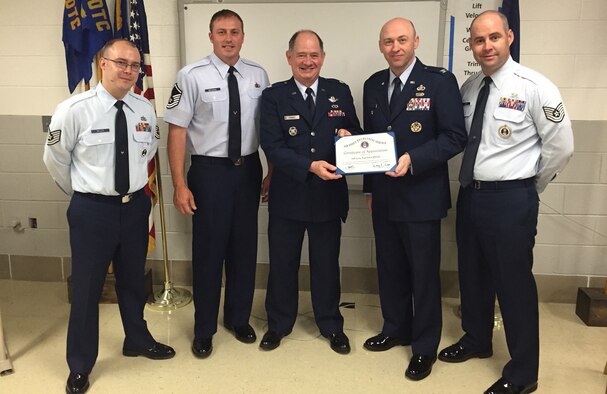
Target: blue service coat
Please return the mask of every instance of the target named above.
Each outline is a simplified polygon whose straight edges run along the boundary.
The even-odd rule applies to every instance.
[[[388,102],[389,69],[382,70],[372,75],[364,84],[364,128],[366,133],[373,133],[391,131],[395,133],[397,152],[398,157],[408,152],[411,158],[412,168],[404,177],[394,178],[381,174],[364,175],[364,191],[373,194],[374,205],[379,204],[386,209],[387,217],[395,221],[417,221],[438,220],[445,217],[451,205],[447,161],[465,148],[467,138],[462,107],[462,101],[457,82],[453,74],[442,68],[426,66],[417,59],[409,78],[398,98],[400,102],[399,109],[395,114],[391,114]]]
[[[337,80],[319,77],[315,115],[312,120],[305,102],[293,78],[272,85],[262,92],[261,115],[261,145],[267,157],[274,167],[269,195],[269,215],[277,215],[287,219],[311,222],[323,222],[340,218],[345,221],[348,209],[348,193],[346,179],[324,181],[308,170],[313,161],[324,160],[335,165],[335,154],[334,141],[337,130],[344,128],[355,134],[362,131],[356,114],[350,89],[346,84]]]

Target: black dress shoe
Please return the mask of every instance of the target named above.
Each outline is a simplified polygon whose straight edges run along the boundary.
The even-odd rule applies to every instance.
[[[513,384],[502,377],[496,382],[488,389],[483,394],[525,394],[535,392],[538,386],[538,382],[534,382],[528,385],[523,385],[519,386]]]
[[[277,348],[280,344],[283,336],[273,331],[269,331],[264,334],[264,335],[260,343],[260,348],[264,350],[272,350]]]
[[[210,355],[213,349],[212,344],[212,337],[207,338],[194,338],[191,350],[196,357],[201,359],[206,358]]]
[[[228,330],[233,331],[234,335],[235,335],[236,339],[244,343],[253,343],[257,340],[256,334],[254,330],[250,324],[240,327],[234,327],[225,323],[225,326]]]
[[[330,345],[332,350],[340,354],[348,354],[351,350],[348,338],[343,331],[341,332],[333,333],[327,337],[330,341]]]
[[[493,355],[492,349],[486,352],[482,352],[474,351],[462,345],[459,342],[455,344],[441,350],[438,355],[438,359],[445,362],[454,363],[458,363],[466,361],[472,358],[487,358]]]
[[[163,360],[173,358],[176,354],[174,349],[172,347],[156,342],[150,348],[142,350],[131,350],[123,348],[123,355],[128,357],[132,357],[143,356],[150,359],[157,360]]]
[[[70,373],[66,385],[66,393],[85,393],[89,387],[89,383],[88,374],[74,373]]]
[[[372,351],[384,351],[388,350],[397,345],[404,346],[409,345],[410,341],[405,339],[387,336],[381,333],[373,337],[367,339],[363,345],[365,349]]]
[[[413,354],[413,355],[407,369],[406,368],[405,376],[412,380],[418,381],[423,379],[427,377],[432,372],[432,367],[436,360],[436,356],[426,356],[417,354]]]

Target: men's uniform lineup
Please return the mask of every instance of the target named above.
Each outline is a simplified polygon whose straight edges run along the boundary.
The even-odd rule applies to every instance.
[[[334,138],[351,134],[394,132],[398,163],[394,171],[364,175],[364,187],[373,221],[383,325],[381,333],[364,341],[364,349],[381,352],[397,345],[411,345],[412,358],[404,374],[411,380],[422,380],[431,373],[441,337],[442,321],[440,285],[440,226],[451,204],[447,161],[465,149],[460,176],[456,228],[464,337],[438,353],[438,359],[451,363],[492,356],[493,313],[496,294],[500,304],[511,358],[504,368],[502,376],[486,393],[530,393],[537,388],[539,361],[539,332],[537,291],[532,270],[540,191],[565,167],[574,150],[571,125],[557,88],[542,75],[511,60],[508,49],[512,35],[501,13],[484,11],[471,24],[471,48],[483,71],[469,78],[459,90],[455,76],[442,68],[424,65],[414,54],[419,41],[412,21],[395,17],[381,28],[379,45],[389,67],[370,76],[364,84],[363,101],[364,126],[361,130],[350,88],[344,82],[319,76],[325,56],[322,39],[313,31],[301,29],[292,36],[286,56],[294,76],[270,86],[267,73],[258,63],[239,57],[244,38],[244,22],[234,11],[222,10],[211,17],[209,36],[214,52],[180,70],[163,115],[169,125],[168,152],[177,211],[192,218],[192,279],[195,310],[192,351],[197,358],[207,358],[213,350],[212,337],[217,331],[223,269],[226,277],[223,323],[241,342],[252,343],[258,339],[249,321],[254,293],[260,195],[268,199],[268,235],[270,266],[265,304],[268,324],[260,349],[275,350],[295,326],[298,304],[298,277],[304,234],[308,234],[312,307],[316,324],[335,352],[345,354],[351,351],[339,305],[341,296],[339,259],[342,222],[346,221],[349,206],[346,178],[336,174]],[[84,393],[97,356],[99,336],[98,303],[109,262],[115,264],[116,288],[125,335],[123,355],[162,359],[174,357],[175,350],[154,340],[143,318],[144,297],[143,278],[147,249],[150,202],[143,189],[148,182],[147,163],[156,154],[159,136],[154,109],[144,97],[129,92],[136,79],[140,59],[137,50],[126,40],[112,40],[101,50],[104,77],[94,90],[76,95],[57,106],[51,122],[43,160],[56,183],[71,199],[67,214],[72,254],[72,304],[68,328],[67,359],[70,371],[66,388],[69,393]],[[260,145],[268,160],[268,176],[264,179],[258,150]]]

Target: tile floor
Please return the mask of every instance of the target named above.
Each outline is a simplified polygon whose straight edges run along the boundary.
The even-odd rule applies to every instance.
[[[362,294],[343,294],[342,301],[355,303],[355,309],[343,309],[346,333],[350,337],[352,352],[348,355],[339,355],[330,350],[328,342],[318,334],[311,312],[309,293],[301,292],[300,315],[293,333],[284,339],[280,348],[270,352],[259,351],[258,343],[250,345],[240,343],[221,325],[214,339],[214,351],[210,358],[198,361],[190,352],[193,318],[193,304],[176,311],[163,313],[146,310],[145,314],[150,328],[157,340],[172,345],[178,353],[173,360],[154,361],[143,358],[128,358],[121,355],[123,333],[117,305],[100,305],[100,350],[97,363],[91,375],[90,393],[336,393],[481,393],[500,376],[502,366],[508,359],[503,330],[496,330],[494,342],[494,357],[487,359],[474,359],[462,364],[448,364],[437,361],[431,375],[423,381],[413,383],[403,376],[410,354],[410,347],[400,347],[379,353],[365,351],[362,347],[363,340],[381,330],[381,318],[378,296]],[[6,338],[13,361],[14,373],[0,378],[0,393],[62,393],[69,370],[64,359],[66,327],[69,311],[65,283],[52,283],[0,280],[0,305]],[[540,307],[541,340],[540,381],[537,393],[606,393],[607,377],[603,372],[607,358],[607,328],[586,326],[575,314],[575,305],[542,303]],[[441,347],[451,344],[460,337],[459,319],[455,315],[458,299],[445,298],[443,302],[444,324]],[[266,327],[263,303],[265,292],[257,290],[251,323],[261,338]]]

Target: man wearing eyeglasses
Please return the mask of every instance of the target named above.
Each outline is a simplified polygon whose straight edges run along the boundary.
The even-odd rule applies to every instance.
[[[69,225],[72,260],[72,302],[68,328],[67,347],[67,359],[70,371],[66,387],[67,393],[84,393],[90,387],[88,378],[98,355],[99,321],[98,305],[109,263],[113,263],[116,280],[116,290],[124,332],[123,355],[130,357],[141,356],[156,360],[173,358],[176,352],[170,347],[155,341],[148,329],[143,316],[145,301],[144,272],[148,243],[148,218],[151,202],[143,190],[148,181],[147,166],[157,149],[159,134],[154,109],[148,100],[129,91],[137,80],[140,67],[140,55],[137,47],[127,40],[117,39],[108,42],[101,50],[100,66],[103,72],[102,80],[95,89],[73,96],[59,105],[52,118],[44,153],[44,161],[50,174],[62,191],[71,196],[67,217]]]

